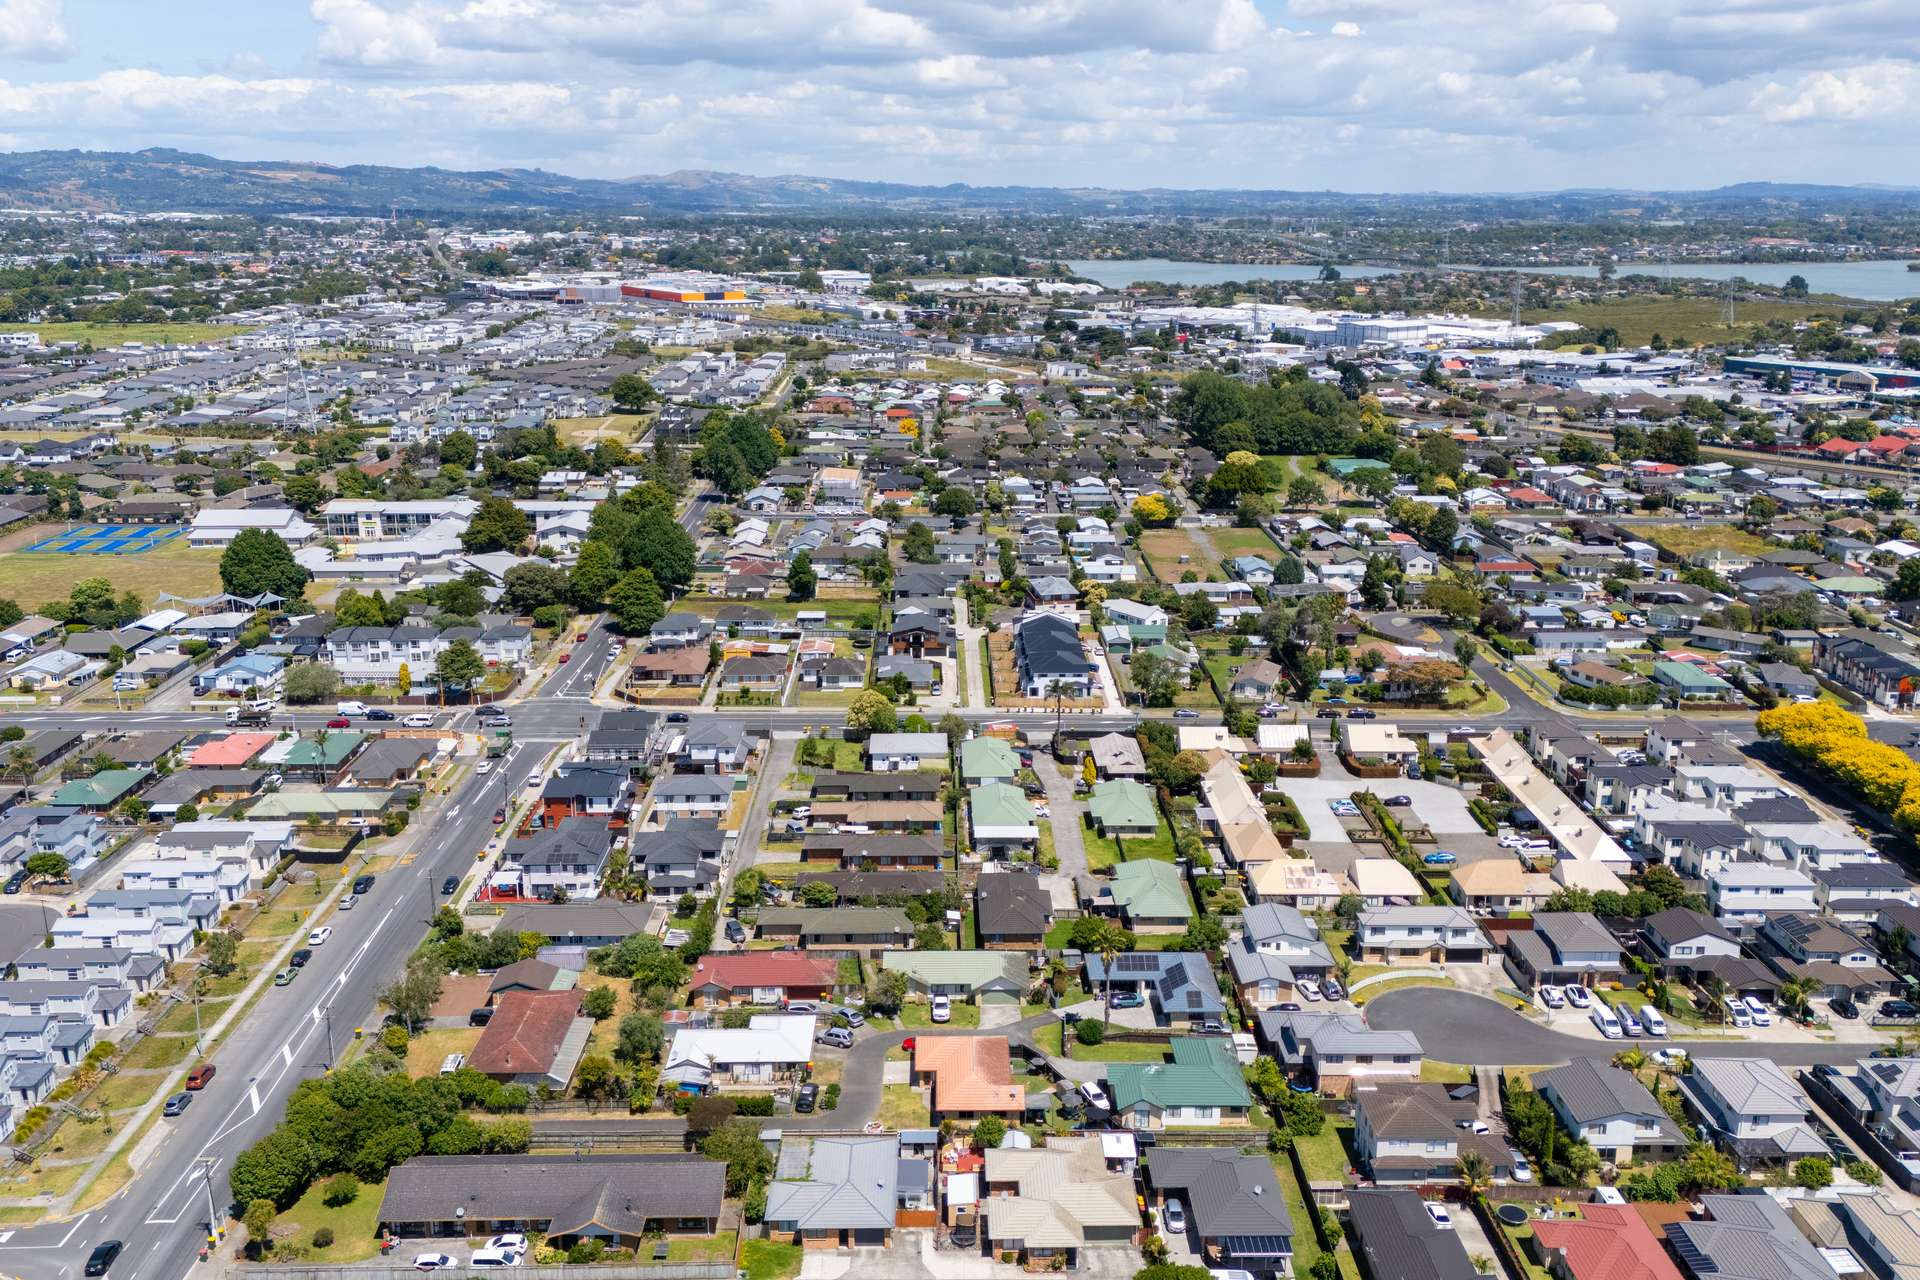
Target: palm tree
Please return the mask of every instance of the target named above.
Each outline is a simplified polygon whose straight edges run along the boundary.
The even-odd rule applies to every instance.
[[[24,782],[30,782],[37,768],[37,757],[31,748],[24,746],[15,746],[7,753],[5,771],[7,776],[14,777]]]
[[[1477,1151],[1469,1150],[1460,1154],[1458,1161],[1458,1171],[1463,1185],[1470,1196],[1484,1192],[1491,1184],[1491,1167],[1487,1157]]]
[[[1644,1051],[1636,1047],[1625,1049],[1615,1054],[1612,1060],[1613,1065],[1636,1075],[1648,1064],[1648,1058]]]
[[[1803,1019],[1809,1016],[1809,1007],[1812,996],[1820,990],[1820,983],[1812,978],[1803,976],[1786,979],[1780,987],[1780,998],[1783,1005]]]

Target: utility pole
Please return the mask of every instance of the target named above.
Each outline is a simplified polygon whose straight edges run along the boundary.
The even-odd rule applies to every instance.
[[[211,1174],[215,1160],[203,1157],[195,1161],[202,1173],[207,1205],[208,1217],[207,1246],[210,1252],[224,1237],[223,1219],[217,1214],[211,1186]]]
[[[334,1058],[333,1039],[331,1027],[331,1006],[328,1004],[321,1007],[325,1027],[326,1043],[326,1052],[323,1069],[330,1072],[333,1066]]]

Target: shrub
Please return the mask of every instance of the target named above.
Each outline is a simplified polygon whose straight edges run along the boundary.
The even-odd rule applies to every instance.
[[[317,1249],[329,1248],[334,1242],[335,1235],[331,1227],[323,1226],[315,1231],[312,1238],[313,1247]]]
[[[382,1029],[381,1039],[382,1045],[390,1051],[402,1055],[407,1052],[409,1037],[405,1028],[397,1025],[390,1025]]]
[[[575,1242],[567,1251],[567,1259],[570,1264],[589,1264],[597,1262],[602,1258],[605,1249],[604,1242],[596,1237],[583,1237]]]
[[[1076,1026],[1076,1038],[1083,1046],[1098,1046],[1105,1040],[1106,1029],[1104,1022],[1084,1018]]]
[[[750,1095],[734,1095],[733,1100],[736,1104],[735,1114],[744,1116],[763,1117],[774,1115],[774,1098],[767,1094],[752,1094]]]
[[[323,1202],[330,1207],[337,1207],[351,1203],[357,1198],[361,1188],[358,1178],[350,1172],[341,1172],[330,1178],[326,1183],[323,1194]]]
[[[824,1111],[836,1111],[840,1098],[841,1086],[837,1082],[828,1085],[822,1095],[821,1106]]]

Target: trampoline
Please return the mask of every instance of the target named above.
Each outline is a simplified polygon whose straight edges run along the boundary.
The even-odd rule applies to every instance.
[[[187,530],[181,525],[78,525],[48,536],[22,549],[27,554],[135,555],[163,546],[184,536]]]

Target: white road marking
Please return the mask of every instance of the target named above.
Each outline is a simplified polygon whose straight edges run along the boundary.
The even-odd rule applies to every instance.
[[[247,1097],[253,1114],[257,1114],[262,1107],[257,1084],[249,1083]]]
[[[461,806],[455,805],[448,813],[447,817],[450,819],[457,817],[461,810]]]
[[[287,1064],[291,1065],[293,1058],[292,1041],[290,1040],[282,1045],[281,1055]]]
[[[59,1242],[61,1246],[65,1246],[79,1230],[91,1214],[83,1214],[74,1224],[66,1235]]]
[[[8,1240],[16,1233],[10,1230],[5,1232],[0,1232],[0,1244],[4,1244]]]

